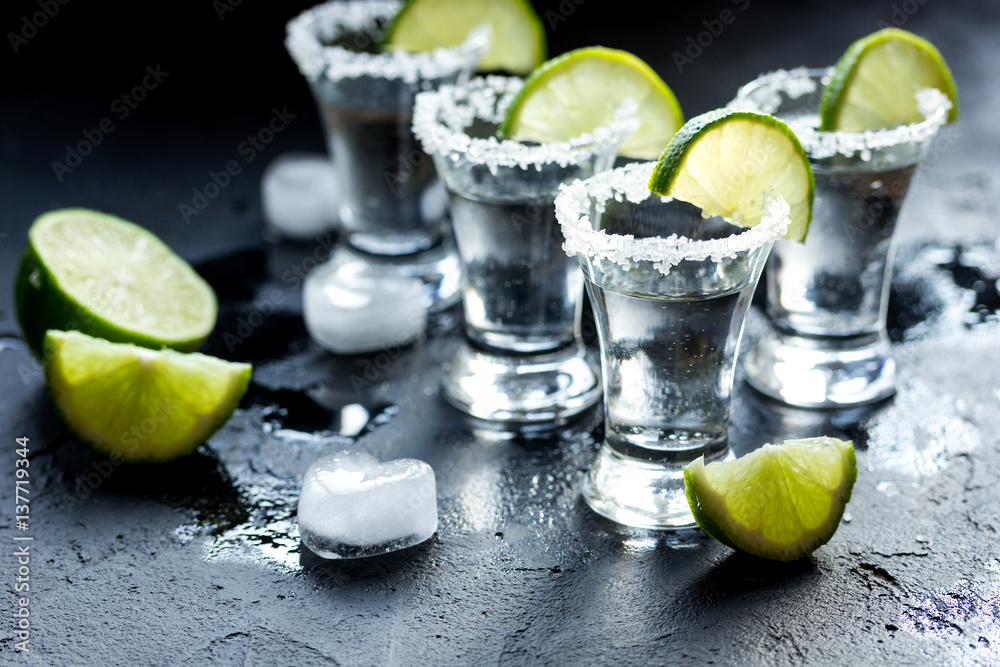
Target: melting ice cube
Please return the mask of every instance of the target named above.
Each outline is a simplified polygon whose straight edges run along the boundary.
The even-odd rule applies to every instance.
[[[296,153],[283,154],[269,164],[262,178],[262,211],[265,221],[280,233],[292,239],[301,240],[313,239],[336,226],[338,217],[339,187],[331,160],[326,155],[315,153]]]
[[[361,453],[339,453],[326,456],[314,462],[305,473],[298,505],[298,524],[302,542],[314,552],[325,558],[356,558],[381,554],[415,545],[431,537],[437,529],[438,522],[435,477],[432,468],[425,462],[415,459],[402,459],[381,463],[373,456]]]
[[[315,342],[326,350],[341,354],[350,354],[377,351],[408,343],[422,336],[427,327],[427,310],[424,284],[420,279],[402,276],[354,274],[343,270],[333,261],[312,270],[306,278],[304,286],[304,319],[307,330]]]

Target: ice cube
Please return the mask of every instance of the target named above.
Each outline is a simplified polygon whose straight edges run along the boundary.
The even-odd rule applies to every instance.
[[[316,153],[294,152],[279,156],[268,165],[262,178],[262,211],[265,222],[286,237],[297,240],[313,239],[337,226],[339,199],[339,184],[336,178],[332,162],[327,155]]]
[[[298,505],[298,526],[303,544],[320,556],[333,559],[372,556],[405,548],[427,540],[436,532],[438,520],[435,474],[430,465],[418,459],[400,459],[381,463],[373,456],[363,453],[343,452],[326,456],[312,463],[305,473]]]
[[[351,354],[385,350],[414,341],[424,334],[427,324],[427,300],[424,283],[418,278],[386,274],[351,273],[334,260],[318,267],[307,275],[304,285],[304,318],[307,331],[319,346],[338,354]]]

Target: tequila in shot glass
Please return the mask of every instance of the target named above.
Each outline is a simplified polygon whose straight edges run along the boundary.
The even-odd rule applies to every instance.
[[[698,207],[653,194],[646,188],[654,163],[633,163],[566,186],[556,199],[557,216],[564,232],[566,253],[579,257],[598,328],[603,368],[605,436],[597,458],[583,482],[583,498],[596,512],[622,524],[653,528],[685,527],[694,523],[684,490],[683,466],[704,454],[706,461],[721,459],[729,454],[728,422],[736,359],[751,298],[772,243],[782,235],[789,224],[788,207],[780,197],[766,199],[764,219],[753,228],[740,228],[719,217],[703,217]]]
[[[506,109],[524,82],[519,78],[491,76],[417,95],[414,117],[415,132],[432,156],[447,189],[452,222],[465,276],[463,298],[467,344],[460,349],[443,379],[443,395],[449,402],[474,417],[513,424],[551,423],[580,412],[596,403],[601,393],[599,368],[587,355],[580,334],[584,282],[577,262],[561,251],[563,236],[555,217],[554,199],[560,184],[611,168],[619,146],[639,124],[626,106],[610,124],[565,142],[529,144],[494,137]]]
[[[781,240],[775,246],[766,268],[766,309],[772,332],[761,336],[744,360],[748,382],[760,392],[791,405],[806,407],[846,407],[879,401],[895,391],[895,366],[886,329],[887,307],[894,249],[893,236],[899,212],[919,163],[939,128],[945,123],[950,102],[944,96],[928,90],[924,103],[926,121],[887,129],[854,133],[818,131],[818,104],[829,70],[803,68],[769,73],[742,87],[730,107],[772,114],[788,123],[800,140],[812,166],[815,178],[814,216],[805,243]]]
[[[402,4],[393,0],[346,0],[329,2],[303,12],[287,24],[286,47],[310,85],[324,124],[324,130],[340,184],[341,204],[338,212],[345,244],[330,261],[347,276],[363,272],[421,278],[427,284],[431,301],[441,307],[456,303],[459,297],[460,267],[446,223],[446,202],[432,163],[412,134],[412,106],[416,93],[468,78],[489,46],[489,29],[475,29],[461,46],[414,53],[378,51],[381,35]]]

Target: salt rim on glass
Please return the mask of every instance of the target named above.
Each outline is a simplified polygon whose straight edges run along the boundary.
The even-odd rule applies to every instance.
[[[287,23],[285,45],[303,76],[312,82],[323,77],[333,82],[365,76],[397,80],[412,84],[420,81],[445,77],[465,68],[474,69],[489,48],[491,29],[487,23],[472,30],[460,46],[421,52],[390,51],[375,53],[355,51],[329,43],[349,33],[359,33],[359,49],[381,39],[381,31],[377,25],[377,19],[392,19],[403,4],[400,0],[332,0],[302,12]]]
[[[500,139],[493,136],[484,138],[470,137],[466,131],[477,119],[491,123],[500,123],[509,105],[524,83],[522,78],[491,75],[473,79],[463,85],[444,85],[433,91],[425,91],[416,95],[413,118],[413,130],[427,153],[445,156],[454,161],[463,160],[488,167],[494,175],[500,167],[540,168],[548,163],[564,166],[581,162],[592,154],[594,146],[621,143],[638,128],[637,103],[627,98],[617,109],[610,124],[583,133],[566,141],[532,144]]]
[[[871,151],[911,143],[921,143],[931,138],[946,123],[952,103],[944,93],[931,87],[916,91],[918,110],[927,120],[891,128],[852,133],[819,131],[816,127],[800,119],[791,118],[784,120],[794,132],[811,158],[822,159],[838,155],[850,157],[857,153],[863,161],[870,159]],[[793,100],[819,92],[819,83],[826,84],[833,72],[833,67],[812,69],[802,67],[789,70],[777,70],[763,74],[740,88],[735,97],[726,108],[772,114],[779,108],[783,97]]]
[[[726,238],[695,240],[674,234],[667,237],[636,238],[632,235],[609,234],[604,229],[594,229],[591,212],[601,212],[611,199],[639,204],[652,197],[659,197],[648,189],[648,182],[655,162],[637,162],[598,174],[585,180],[578,180],[562,186],[555,200],[556,215],[561,225],[565,240],[562,248],[569,256],[580,255],[611,261],[626,270],[638,262],[648,262],[663,275],[667,275],[671,269],[682,261],[723,260],[753,249],[782,237],[790,223],[789,215],[790,207],[776,191],[764,194],[762,208],[764,215],[759,224]],[[665,203],[673,200],[669,197],[660,197]]]

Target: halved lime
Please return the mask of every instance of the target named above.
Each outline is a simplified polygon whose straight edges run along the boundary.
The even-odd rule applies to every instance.
[[[45,371],[48,389],[61,416],[79,437],[100,451],[133,462],[167,461],[190,453],[228,420],[247,389],[252,370],[249,364],[229,362],[199,353],[186,354],[167,349],[155,351],[129,344],[113,343],[74,331],[49,331],[45,337]]]
[[[395,16],[383,39],[383,46],[389,49],[414,52],[461,45],[470,31],[483,23],[488,23],[492,31],[490,48],[478,67],[483,71],[502,70],[515,74],[526,74],[545,59],[547,51],[546,35],[541,20],[530,3],[525,0],[409,0]]]
[[[619,154],[631,158],[655,160],[684,121],[682,112],[674,94],[664,81],[640,58],[626,51],[595,46],[577,49],[545,62],[531,73],[507,110],[498,132],[500,136],[519,141],[549,142],[564,141],[599,127],[610,124],[618,107],[629,97],[638,105],[639,128],[620,145]]]
[[[212,288],[181,258],[149,231],[114,216],[87,209],[75,208],[52,211],[37,218],[31,227],[15,281],[15,296],[17,316],[26,341],[36,354],[42,355],[42,341],[46,331],[74,329],[113,341],[128,342],[152,348],[169,347],[183,351],[195,350],[207,337],[216,324],[217,300]]]
[[[812,169],[799,140],[783,122],[773,117],[752,112],[718,109],[691,119],[679,130],[663,152],[653,170],[648,187],[652,192],[688,202],[701,208],[705,214],[721,216],[740,226],[753,227],[762,219],[762,196],[772,190],[777,191],[789,205],[791,222],[785,235],[790,240],[804,241],[811,220],[815,185]]]
[[[686,494],[696,521],[709,534],[731,547],[757,556],[784,561],[795,560],[809,554],[830,540],[837,529],[851,495],[858,471],[852,442],[827,437],[784,441],[781,445],[768,444],[733,461],[704,464],[703,456],[684,467]]]
[[[930,88],[939,90],[949,98],[952,104],[948,120],[953,123],[958,117],[957,89],[951,72],[937,48],[927,40],[899,28],[886,28],[855,41],[836,63],[830,81],[824,88],[820,104],[820,131],[857,132],[887,128],[923,121],[915,95],[920,90]]]

